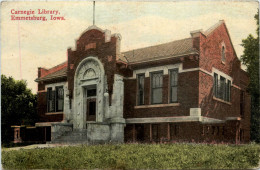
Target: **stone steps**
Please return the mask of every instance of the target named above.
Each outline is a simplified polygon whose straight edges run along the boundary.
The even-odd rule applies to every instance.
[[[63,135],[52,141],[49,143],[64,143],[68,144],[70,143],[77,144],[75,143],[84,144],[88,143],[87,140],[87,130],[85,129],[81,130],[76,130],[64,133]]]

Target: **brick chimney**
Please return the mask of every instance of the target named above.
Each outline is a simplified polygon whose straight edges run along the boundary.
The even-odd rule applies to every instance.
[[[190,33],[192,38],[193,48],[197,49],[199,52],[200,44],[200,36],[203,32],[203,30],[201,29],[199,30],[191,31]]]

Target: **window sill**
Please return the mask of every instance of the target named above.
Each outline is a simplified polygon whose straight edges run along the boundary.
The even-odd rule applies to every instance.
[[[220,62],[224,65],[225,65],[225,62],[223,61]]]
[[[226,104],[231,105],[231,102],[224,101],[224,100],[217,98],[213,96],[213,100],[215,100]]]
[[[47,112],[49,113],[45,113],[45,115],[52,115],[63,114],[63,112]]]
[[[180,106],[180,103],[172,103],[168,104],[160,104],[148,105],[144,105],[134,106],[135,109],[145,108],[149,108],[164,107],[179,106]]]

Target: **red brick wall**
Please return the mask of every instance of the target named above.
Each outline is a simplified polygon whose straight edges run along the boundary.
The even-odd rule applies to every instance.
[[[111,95],[113,91],[114,75],[118,71],[117,67],[119,67],[116,63],[116,55],[117,37],[111,37],[111,41],[109,42],[105,42],[105,34],[98,30],[93,29],[86,32],[81,36],[77,42],[77,47],[76,51],[72,51],[71,49],[68,49],[68,88],[70,92],[70,97],[73,98],[74,79],[74,75],[79,63],[85,58],[89,56],[93,56],[98,58],[104,66],[105,74],[107,76],[108,90],[111,99]],[[91,43],[96,43],[96,44],[95,48],[85,50],[85,46]],[[73,65],[73,68],[70,68],[71,65]],[[121,71],[119,74],[123,74]],[[130,74],[132,73],[127,73]]]
[[[233,78],[233,83],[239,86],[240,85],[239,80],[240,82],[240,62],[236,56],[235,52],[232,46],[230,37],[229,37],[225,24],[222,24],[210,34],[207,37],[202,34],[200,36],[200,57],[199,64],[200,68],[201,68],[210,72],[212,71],[212,67],[214,67]],[[225,63],[224,65],[221,61],[221,52],[222,42],[224,42],[226,50],[226,55],[225,53],[226,59]]]
[[[66,81],[66,78],[63,78],[59,79],[55,79],[50,81],[44,82],[39,82],[38,85],[37,102],[37,114],[39,115],[40,119],[39,121],[42,122],[59,122],[63,120],[63,113],[59,114],[51,115],[46,115],[47,111],[47,92],[45,90],[45,86],[49,84],[57,83]]]
[[[174,123],[160,123],[156,124],[158,127],[158,137],[159,138],[155,139],[149,135],[153,133],[153,129],[149,127],[155,124],[142,124],[144,127],[144,141],[138,141],[137,136],[138,131],[137,128],[141,124],[127,124],[124,131],[125,133],[125,142],[204,142],[209,143],[213,142],[214,143],[219,142],[232,143],[236,143],[236,138],[237,130],[239,123],[238,121],[230,121],[226,123],[210,124],[202,124],[198,122]],[[245,140],[241,142],[246,142]]]
[[[46,98],[47,93],[45,92],[38,92],[38,96],[37,100],[38,104],[37,108],[39,117],[40,115],[40,120],[38,121],[43,122],[59,122],[63,120],[63,114],[61,113],[62,114],[46,115],[47,111],[47,96]]]
[[[203,117],[204,116],[220,119],[224,119],[227,117],[240,117],[240,89],[245,90],[248,84],[249,79],[247,75],[240,67],[240,62],[237,57],[231,43],[231,40],[228,34],[225,24],[222,24],[217,28],[210,34],[208,36],[200,35],[200,59],[199,64],[202,69],[212,72],[212,67],[217,69],[233,78],[232,84],[236,85],[231,87],[231,104],[227,104],[213,99],[213,77],[205,73],[200,72],[199,77],[200,81],[199,90],[199,104],[201,108]],[[246,98],[245,118],[241,120],[241,127],[247,131],[245,135],[246,140],[250,139],[249,138],[250,114],[250,98],[248,95]],[[224,64],[221,61],[221,47],[223,41],[226,49],[226,60]]]
[[[37,108],[37,112],[40,117],[40,121],[44,121],[45,120],[44,116],[45,118],[45,114],[47,111],[47,105],[46,96],[46,92],[38,92],[37,97],[37,104],[38,102]]]
[[[158,107],[148,108],[134,108],[136,105],[137,83],[137,79],[129,79],[125,80],[124,101],[124,118],[130,118],[137,117],[135,118],[148,117],[158,117],[181,116],[189,116],[190,108],[198,107],[198,88],[199,84],[198,80],[199,75],[198,71],[179,73],[177,94],[179,106]],[[169,104],[169,75],[163,75],[163,104]],[[150,77],[145,77],[144,96],[144,101],[145,105],[151,105],[151,100]]]

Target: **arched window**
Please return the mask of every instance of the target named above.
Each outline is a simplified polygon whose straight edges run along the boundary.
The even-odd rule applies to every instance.
[[[225,57],[225,47],[226,46],[222,45],[221,54],[222,57],[221,58],[222,62],[225,62],[226,58]]]

